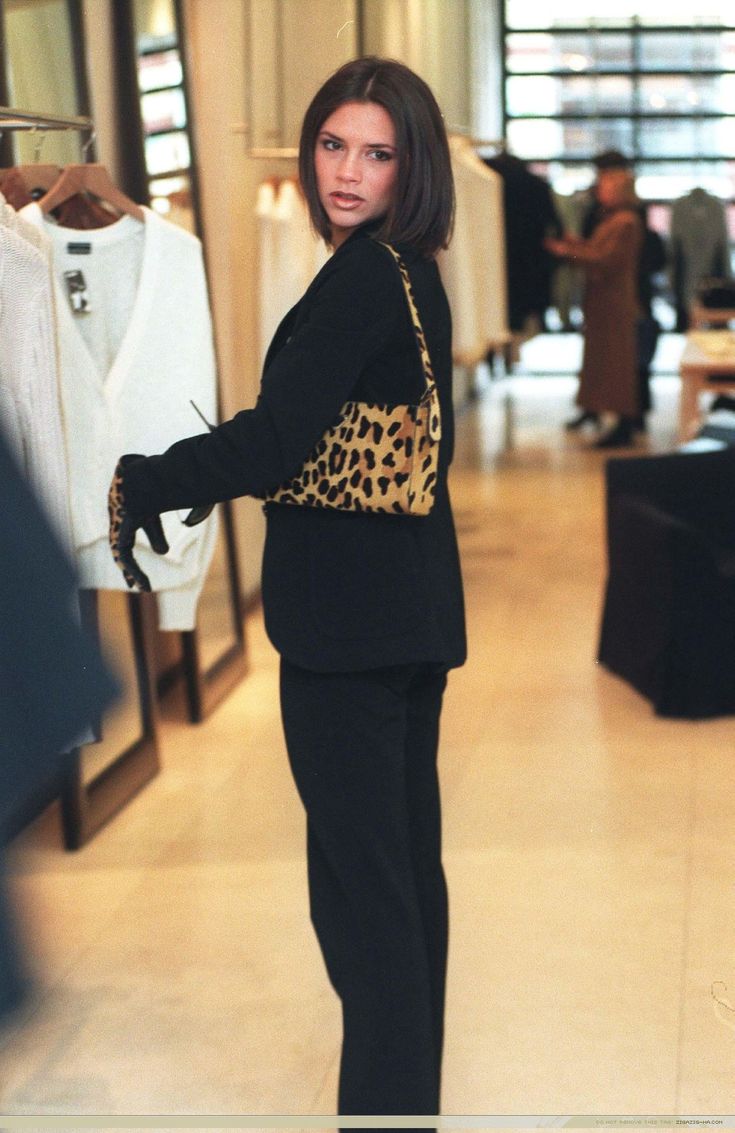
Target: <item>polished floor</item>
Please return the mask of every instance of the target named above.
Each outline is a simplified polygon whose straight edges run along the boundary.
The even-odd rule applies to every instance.
[[[443,1113],[453,1115],[728,1115],[735,1111],[735,906],[733,719],[691,723],[660,720],[633,690],[594,664],[604,572],[602,454],[560,427],[573,405],[574,381],[567,376],[528,377],[493,382],[460,418],[453,488],[467,592],[471,660],[449,681],[441,757],[452,924]],[[251,675],[203,726],[188,726],[169,709],[162,737],[163,773],[81,852],[63,853],[53,811],[19,838],[12,857],[13,881],[34,946],[39,979],[35,998],[13,1028],[0,1035],[0,1112],[11,1115],[166,1114],[333,1114],[341,1022],[309,924],[304,862],[304,821],[284,756],[276,700],[276,661],[257,616],[248,623]],[[675,445],[676,378],[659,377],[650,432],[639,451],[665,450]]]

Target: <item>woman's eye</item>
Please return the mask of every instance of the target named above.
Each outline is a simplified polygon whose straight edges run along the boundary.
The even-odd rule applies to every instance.
[[[334,151],[340,148],[340,143],[334,139],[324,138],[321,143],[324,148],[329,151]]]
[[[385,162],[391,160],[393,155],[388,151],[376,150],[371,152],[374,159],[380,162]]]

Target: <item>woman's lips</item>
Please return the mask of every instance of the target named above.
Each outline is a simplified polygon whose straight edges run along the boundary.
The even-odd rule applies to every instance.
[[[331,200],[338,208],[350,210],[357,207],[364,202],[363,198],[353,194],[336,191],[329,194]]]

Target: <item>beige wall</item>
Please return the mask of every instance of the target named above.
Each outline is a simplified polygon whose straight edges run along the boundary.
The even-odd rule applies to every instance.
[[[96,147],[98,159],[107,166],[113,179],[117,179],[119,168],[116,125],[114,79],[112,12],[112,0],[83,0],[83,9],[87,62],[92,116],[96,129]]]
[[[354,0],[283,0],[283,116],[287,144],[297,144],[304,112],[314,94],[328,76],[343,63],[355,57],[357,48],[357,24]]]
[[[471,129],[470,112],[469,18],[467,0],[364,0],[363,12],[364,46],[366,53],[382,55],[401,60],[420,74],[431,86],[442,110],[449,129],[467,131]]]
[[[260,172],[246,156],[243,135],[233,132],[233,125],[243,121],[247,90],[244,60],[247,46],[245,5],[239,0],[187,0],[185,10],[188,35],[187,53],[198,158],[206,256],[208,265],[221,389],[221,415],[225,418],[254,403],[259,382],[256,279],[256,236],[253,209]],[[249,595],[258,589],[263,535],[263,518],[260,504],[250,498],[237,501],[234,509],[244,592]]]

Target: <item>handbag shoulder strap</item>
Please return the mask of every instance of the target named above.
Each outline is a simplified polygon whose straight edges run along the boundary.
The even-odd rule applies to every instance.
[[[392,245],[381,241],[380,243],[390,252],[396,263],[400,273],[410,313],[425,380],[427,396],[437,395],[436,382],[427,345],[425,336],[418,311],[409,274],[405,264],[400,255]]]

